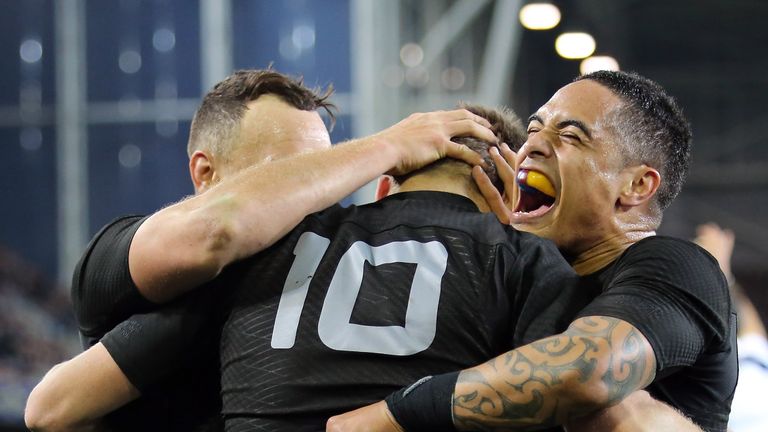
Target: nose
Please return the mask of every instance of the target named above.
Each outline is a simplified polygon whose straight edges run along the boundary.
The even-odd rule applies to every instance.
[[[539,131],[539,132],[529,135],[528,139],[521,148],[518,154],[519,160],[521,161],[528,157],[532,158],[532,159],[547,158],[551,157],[553,152],[551,141],[547,137],[547,131]]]

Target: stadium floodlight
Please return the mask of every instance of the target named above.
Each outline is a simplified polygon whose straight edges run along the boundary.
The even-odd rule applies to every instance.
[[[580,67],[580,73],[583,75],[601,70],[605,70],[616,71],[620,70],[618,62],[615,58],[608,56],[592,56],[582,60]]]
[[[562,57],[568,59],[582,59],[588,57],[593,54],[596,48],[596,43],[593,37],[587,33],[581,32],[568,32],[558,36],[555,42],[555,47],[558,54]]]
[[[561,14],[559,9],[554,5],[550,3],[531,3],[522,7],[519,13],[519,19],[521,23],[526,29],[535,30],[546,30],[551,29],[558,25],[561,19]]]

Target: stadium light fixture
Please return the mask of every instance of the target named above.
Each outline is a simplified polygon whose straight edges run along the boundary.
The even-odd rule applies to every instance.
[[[531,3],[522,7],[519,13],[519,19],[521,23],[526,29],[535,30],[546,30],[551,29],[558,25],[561,19],[561,14],[559,9],[554,5],[550,3]]]
[[[591,56],[581,61],[580,68],[580,72],[582,75],[601,70],[605,70],[616,71],[620,70],[618,62],[615,58],[608,56]]]
[[[558,36],[555,42],[555,47],[558,54],[562,57],[568,59],[582,59],[588,57],[593,54],[596,48],[596,43],[593,37],[587,33],[581,32],[568,32]]]

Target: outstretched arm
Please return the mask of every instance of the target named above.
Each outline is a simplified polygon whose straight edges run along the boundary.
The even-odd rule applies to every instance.
[[[500,431],[533,429],[566,423],[576,418],[616,404],[633,392],[648,385],[654,379],[656,362],[652,348],[643,335],[631,325],[619,319],[599,316],[579,318],[563,333],[537,341],[506,353],[476,367],[461,371],[456,382],[452,398],[452,405],[453,423],[458,430]],[[328,420],[327,430],[336,432],[357,430],[380,431],[416,430],[413,424],[394,413],[388,413],[386,404],[378,403]],[[420,386],[401,399],[415,412],[423,410],[413,405],[413,401],[431,399],[431,394],[419,395]]]
[[[486,120],[466,110],[455,110],[413,115],[377,134],[321,150],[256,165],[225,179],[207,191],[161,210],[149,218],[138,230],[132,242],[129,255],[130,273],[143,296],[154,302],[167,301],[213,278],[228,264],[266,248],[294,227],[308,214],[326,208],[384,173],[400,174],[419,168],[443,157],[459,158],[473,165],[482,164],[480,156],[466,147],[450,141],[452,137],[470,135],[491,142],[496,139]]]
[[[103,345],[99,343],[70,360],[54,366],[33,390],[28,399],[25,411],[25,422],[27,427],[34,431],[93,431],[98,420],[113,409],[139,397],[139,392],[121,371]]]
[[[466,110],[415,114],[388,129],[370,137],[344,143],[325,150],[302,154],[252,167],[225,180],[206,192],[163,209],[146,220],[133,237],[128,254],[130,275],[144,297],[155,302],[167,301],[215,277],[224,266],[267,247],[296,225],[307,214],[325,208],[385,172],[398,174],[414,170],[443,157],[454,157],[472,164],[481,163],[481,157],[464,146],[449,141],[452,136],[471,135],[489,141],[496,140],[486,120]],[[139,393],[102,344],[98,344],[78,356],[53,368],[30,395],[26,415],[27,425],[40,430],[83,430],[96,419],[138,397]]]
[[[453,401],[454,424],[461,430],[495,430],[536,425],[551,425],[562,424],[574,418],[617,403],[634,391],[643,388],[651,382],[655,375],[655,360],[651,346],[640,332],[628,323],[615,318],[594,316],[577,319],[564,333],[540,340],[500,356],[482,365],[462,372],[457,380]]]

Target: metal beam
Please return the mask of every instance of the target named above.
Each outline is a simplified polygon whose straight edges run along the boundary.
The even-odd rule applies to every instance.
[[[234,66],[232,40],[232,9],[231,0],[200,0],[200,22],[201,30],[200,34],[201,52],[201,94],[207,93],[213,86],[231,73]]]
[[[459,37],[490,2],[490,0],[460,0],[452,5],[451,7],[433,27],[429,31],[421,41],[420,45],[424,51],[423,67],[429,69],[434,61],[442,55],[447,48]],[[508,20],[508,16],[503,18]]]
[[[478,85],[478,102],[492,106],[498,106],[504,103],[508,98],[507,90],[514,77],[515,68],[520,47],[522,27],[516,18],[521,6],[521,0],[497,0],[492,17],[491,24],[484,54],[483,64]]]
[[[199,98],[183,98],[179,99],[160,99],[99,102],[91,102],[85,106],[86,124],[108,124],[151,123],[160,120],[169,120],[188,121],[192,119],[200,102]],[[18,106],[0,106],[0,128],[14,128],[34,126],[40,127],[53,125],[56,119],[54,106],[42,106],[39,115],[31,119],[23,115]],[[338,115],[346,115],[350,114],[351,93],[341,92],[333,94],[333,102],[339,106]]]
[[[88,229],[87,146],[87,130],[85,122],[86,81],[85,54],[85,9],[84,0],[60,0],[55,2],[56,62],[56,87],[58,95],[56,102],[57,148],[58,228],[58,279],[62,282],[68,282],[75,265],[84,248],[87,238]]]
[[[181,99],[165,100],[161,99],[121,101],[115,102],[91,102],[88,106],[87,116],[89,124],[146,123],[150,123],[165,119],[169,120],[188,121],[192,119],[200,103],[199,98],[183,98]],[[339,106],[338,115],[347,115],[350,97],[350,93],[334,93],[332,101]]]
[[[390,89],[383,84],[381,72],[388,67],[399,66],[398,56],[400,43],[399,33],[395,30],[400,28],[400,1],[353,0],[351,4],[352,23],[350,31],[352,59],[352,91],[353,135],[359,137],[374,133],[400,120],[400,89]],[[352,199],[357,205],[370,202],[374,199],[375,183],[371,182],[353,194]]]

